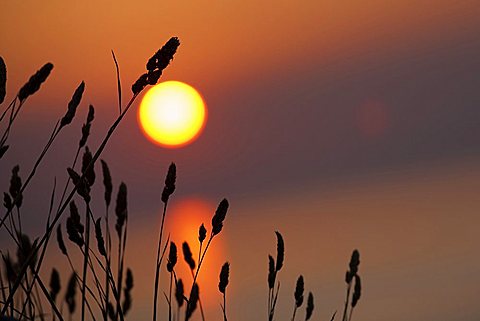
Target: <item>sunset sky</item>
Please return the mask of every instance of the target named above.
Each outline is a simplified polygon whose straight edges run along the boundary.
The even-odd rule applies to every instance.
[[[282,231],[286,245],[285,270],[280,274],[281,286],[277,320],[289,320],[292,312],[294,282],[300,273],[305,277],[307,291],[315,293],[316,305],[313,320],[329,320],[333,312],[342,308],[345,290],[344,275],[353,248],[361,252],[360,274],[363,278],[363,294],[354,320],[465,321],[479,320],[480,275],[479,236],[480,216],[480,4],[475,0],[313,1],[177,1],[149,0],[21,1],[5,0],[0,3],[0,54],[7,64],[7,103],[11,101],[25,81],[47,61],[55,65],[51,75],[38,93],[28,100],[9,138],[10,149],[0,161],[0,192],[7,191],[12,167],[19,163],[24,178],[42,149],[56,120],[63,115],[74,90],[83,79],[87,87],[76,118],[54,145],[25,194],[24,214],[29,235],[43,234],[53,177],[63,186],[67,167],[71,165],[89,103],[97,109],[89,145],[94,151],[118,113],[115,68],[110,51],[114,50],[120,66],[124,103],[131,97],[130,85],[144,72],[146,60],[172,36],[180,38],[181,46],[160,80],[178,80],[196,87],[202,95],[208,108],[208,120],[202,133],[193,143],[177,149],[162,148],[145,138],[137,123],[138,99],[110,141],[102,157],[109,163],[115,187],[122,181],[128,184],[130,224],[127,264],[133,268],[135,280],[132,320],[150,320],[158,224],[162,206],[160,197],[168,164],[176,162],[178,170],[177,190],[173,196],[168,228],[178,245],[190,235],[182,228],[191,224],[194,237],[199,223],[208,223],[218,202],[226,196],[231,205],[224,228],[206,268],[202,286],[216,289],[221,266],[227,259],[231,264],[231,290],[228,301],[230,321],[266,319],[268,254],[275,254],[275,230]],[[221,296],[217,291],[206,292],[207,319],[219,321]],[[93,204],[103,216],[101,182],[96,184]],[[61,256],[54,243],[48,251],[52,259]],[[0,231],[1,246],[10,242],[4,230]],[[161,318],[165,317],[165,301],[161,301]],[[45,276],[52,265],[45,265]]]

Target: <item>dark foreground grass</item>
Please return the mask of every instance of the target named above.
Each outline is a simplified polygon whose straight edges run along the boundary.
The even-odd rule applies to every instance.
[[[132,96],[126,105],[122,106],[119,65],[112,50],[112,55],[116,67],[119,107],[119,115],[94,153],[88,148],[88,141],[96,110],[90,105],[80,132],[77,148],[70,167],[65,170],[65,185],[60,190],[55,179],[51,192],[49,210],[45,218],[45,232],[32,240],[22,228],[22,206],[25,193],[39,166],[57,138],[65,127],[70,125],[76,116],[85,88],[85,83],[81,82],[72,95],[64,115],[56,121],[41,153],[33,162],[32,168],[23,180],[21,166],[14,166],[11,173],[9,190],[4,193],[3,202],[4,210],[0,218],[0,231],[7,234],[11,244],[2,244],[0,251],[0,320],[83,320],[124,321],[129,315],[133,303],[132,292],[134,285],[134,276],[125,259],[128,236],[128,186],[122,182],[117,189],[114,207],[112,201],[114,188],[108,163],[100,157],[112,135],[138,96],[147,86],[157,84],[163,72],[171,62],[180,44],[177,37],[173,37],[147,61],[146,70],[132,86]],[[179,247],[169,240],[168,232],[164,231],[165,221],[168,217],[168,204],[175,190],[177,168],[173,162],[168,168],[163,189],[160,197],[164,207],[158,232],[157,255],[153,280],[152,320],[189,320],[197,313],[205,321],[201,297],[201,288],[197,280],[209,248],[214,245],[216,236],[222,232],[230,203],[225,199],[221,200],[212,218],[209,231],[203,223],[198,230],[199,253],[192,253],[188,243],[184,242],[181,247],[184,260],[190,271],[190,276],[179,276],[175,269],[178,263]],[[3,108],[0,117],[0,165],[4,155],[9,152],[9,138],[22,108],[31,96],[37,92],[53,70],[53,64],[47,63],[38,70],[19,91],[12,101]],[[285,258],[285,246],[282,234],[276,231],[277,249],[276,257],[268,256],[267,286],[268,290],[266,320],[274,321],[280,287],[280,274]],[[352,320],[353,312],[361,296],[361,283],[358,271],[360,261],[359,252],[354,250],[345,276],[346,288],[346,297],[342,311],[342,321]],[[48,282],[40,277],[46,250],[53,236],[57,246],[69,264],[70,270],[62,275],[53,267]],[[293,295],[292,321],[300,317],[299,309],[306,307],[302,316],[307,320],[313,319],[314,305],[314,294],[309,292],[305,303],[305,279],[299,275]],[[230,270],[230,263],[226,262],[219,270],[218,288],[221,299],[221,314],[224,321],[228,320],[228,302],[227,298]],[[103,189],[104,209],[91,207],[91,188],[98,181],[98,159],[100,162]],[[4,60],[0,57],[0,106],[4,103],[6,93],[7,71]],[[159,318],[157,311],[161,290],[168,305],[168,314]],[[163,266],[169,272],[169,279],[166,285],[160,284],[160,270]],[[186,289],[182,278],[192,277],[192,288]],[[74,257],[81,258],[81,266],[74,266]],[[16,253],[11,253],[6,249],[14,247]],[[331,320],[335,319],[337,312],[333,311]]]

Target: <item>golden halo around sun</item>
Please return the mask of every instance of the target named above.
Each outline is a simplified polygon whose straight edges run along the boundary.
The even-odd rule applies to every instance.
[[[201,95],[191,86],[178,81],[167,81],[158,84],[149,89],[143,98],[140,105],[137,118],[140,126],[146,137],[155,143],[165,147],[175,148],[183,146],[193,141],[199,135],[205,124],[206,116],[206,107]]]

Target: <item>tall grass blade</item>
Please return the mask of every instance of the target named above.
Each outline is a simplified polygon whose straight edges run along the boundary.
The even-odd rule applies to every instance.
[[[122,103],[122,91],[121,86],[120,75],[119,66],[114,52],[113,49],[111,51],[115,66],[116,70],[117,86],[118,101],[119,113],[120,115],[122,112],[122,107],[121,109]]]
[[[7,72],[6,65],[3,58],[0,55],[0,104],[2,104],[6,95],[6,90]]]

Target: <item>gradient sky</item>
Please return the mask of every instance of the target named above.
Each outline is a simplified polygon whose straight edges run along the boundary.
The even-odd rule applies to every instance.
[[[38,94],[28,101],[10,137],[12,147],[0,163],[0,190],[7,190],[11,168],[18,163],[24,176],[32,166],[32,157],[39,154],[57,117],[61,117],[73,91],[81,80],[86,81],[86,91],[76,119],[54,146],[24,199],[32,235],[40,232],[54,175],[62,182],[73,155],[89,102],[97,109],[90,145],[95,148],[117,113],[115,71],[110,52],[113,48],[119,61],[125,100],[130,97],[129,87],[143,71],[146,60],[171,36],[178,36],[182,44],[162,80],[181,80],[198,88],[207,103],[209,118],[203,134],[192,144],[180,149],[163,149],[150,143],[137,127],[135,110],[131,111],[110,142],[103,157],[109,162],[115,182],[125,181],[129,187],[132,239],[130,249],[134,271],[153,270],[154,259],[136,257],[135,246],[155,238],[164,175],[170,161],[178,163],[178,189],[174,197],[180,205],[186,200],[200,200],[212,208],[222,197],[228,197],[232,205],[223,239],[224,255],[232,264],[231,320],[254,320],[265,315],[267,254],[275,251],[274,229],[283,232],[288,249],[281,295],[280,319],[286,319],[293,305],[292,290],[297,274],[303,273],[318,302],[318,320],[324,320],[343,303],[343,276],[352,248],[361,250],[365,292],[354,320],[477,320],[480,316],[476,299],[480,294],[478,243],[480,175],[480,38],[479,1],[301,1],[115,1],[4,1],[0,5],[0,55],[5,59],[8,71],[7,102],[31,74],[49,60],[56,66]],[[140,318],[150,313],[150,289],[148,277],[139,276],[134,313]],[[213,320],[220,311],[217,304],[210,312]]]

